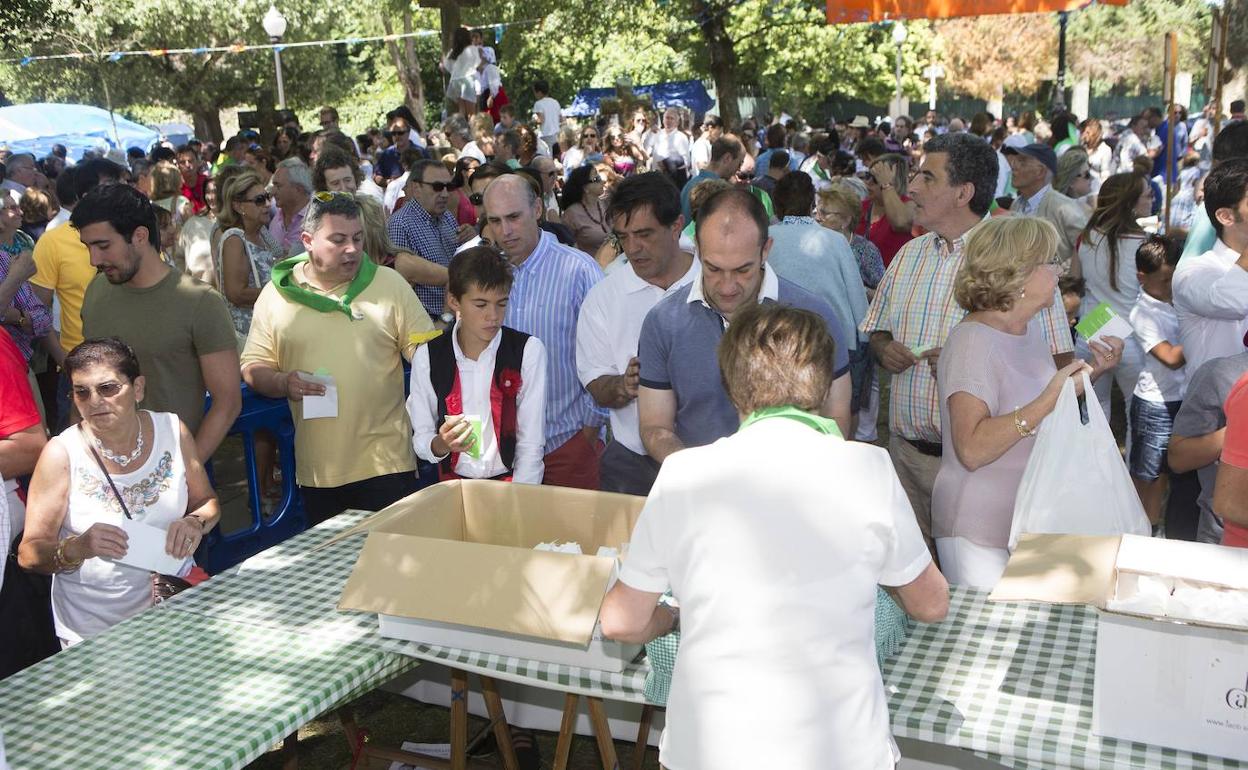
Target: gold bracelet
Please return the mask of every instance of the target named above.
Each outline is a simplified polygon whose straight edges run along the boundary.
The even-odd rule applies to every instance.
[[[62,539],[58,543],[54,553],[53,566],[54,572],[70,572],[75,571],[81,567],[84,560],[68,561],[65,555],[65,549],[70,542],[77,539],[77,535]]]
[[[1025,438],[1030,437],[1034,437],[1037,433],[1039,429],[1029,427],[1027,420],[1021,417],[1021,407],[1014,408],[1014,419],[1016,429],[1020,435]]]

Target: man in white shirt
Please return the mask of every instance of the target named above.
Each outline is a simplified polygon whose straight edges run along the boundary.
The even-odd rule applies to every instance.
[[[701,134],[691,147],[691,165],[694,173],[700,171],[710,163],[712,143],[723,135],[723,121],[718,115],[707,114],[704,118]]]
[[[683,770],[752,770],[760,766],[758,753],[741,750],[741,735],[767,735],[767,767],[892,770],[900,757],[890,734],[886,698],[874,650],[873,621],[878,585],[892,586],[902,607],[920,622],[938,622],[948,611],[948,587],[928,552],[903,489],[884,449],[841,439],[832,421],[815,415],[831,387],[833,373],[827,365],[834,344],[823,322],[808,312],[772,304],[745,308],[724,333],[718,357],[725,388],[742,422],[738,431],[709,445],[686,449],[668,457],[634,528],[619,579],[606,598],[600,616],[604,636],[627,642],[645,642],[680,627],[680,660],[672,680],[659,763]],[[657,602],[670,589],[680,608]]]
[[[532,86],[536,100],[533,110],[534,116],[540,121],[539,136],[547,145],[553,146],[556,142],[561,120],[561,107],[555,99],[549,96],[549,83],[544,79],[537,79]]]
[[[636,399],[639,382],[638,346],[642,324],[649,310],[673,287],[689,283],[695,274],[693,254],[681,250],[679,242],[684,223],[678,191],[668,178],[654,171],[623,179],[613,194],[605,215],[627,261],[590,290],[582,305],[577,325],[576,358],[579,379],[599,406],[610,409],[612,439],[600,459],[600,490],[640,495],[648,495],[660,465],[648,456],[641,440]]]
[[[1248,331],[1248,183],[1248,158],[1237,158],[1220,163],[1207,177],[1204,185],[1205,207],[1218,237],[1214,247],[1200,256],[1182,259],[1173,276],[1173,303],[1181,325],[1179,335],[1189,371],[1195,372],[1206,361],[1243,352]]]
[[[1122,132],[1118,148],[1118,172],[1123,173],[1131,173],[1136,158],[1145,155],[1152,157],[1160,151],[1161,143],[1150,125],[1148,116],[1142,113],[1133,118],[1127,130]]]
[[[681,184],[688,178],[688,170],[690,162],[691,142],[689,136],[679,129],[679,112],[674,108],[668,108],[663,114],[663,129],[656,132],[647,149],[650,153],[653,170],[664,171]]]

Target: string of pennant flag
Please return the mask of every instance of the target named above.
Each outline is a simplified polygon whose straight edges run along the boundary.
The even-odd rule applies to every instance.
[[[412,37],[426,37],[440,34],[437,30],[427,29],[404,33],[397,33],[378,36],[354,37],[323,40],[249,45],[240,43],[226,46],[206,46],[190,48],[167,48],[124,50],[97,53],[91,52],[75,52],[0,58],[0,63],[16,63],[23,67],[36,62],[44,61],[100,58],[115,62],[127,57],[139,56],[158,57],[192,55],[204,55],[216,53],[238,54],[253,51],[275,50],[279,52],[295,48],[352,45],[379,42],[389,42]],[[539,23],[541,19],[529,19],[514,22],[472,25],[473,29],[493,29],[497,40],[501,41],[504,29],[513,26]]]

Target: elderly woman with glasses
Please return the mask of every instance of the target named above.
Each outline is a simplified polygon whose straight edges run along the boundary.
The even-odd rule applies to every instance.
[[[184,578],[193,567],[192,554],[220,517],[218,502],[200,460],[193,437],[176,415],[137,409],[144,396],[145,383],[134,350],[117,338],[88,339],[69,353],[64,364],[82,421],[48,442],[35,469],[28,496],[25,533],[18,553],[20,564],[28,570],[53,575],[52,600],[55,631],[65,647],[95,635],[153,605],[156,595],[152,562],[167,556],[180,563],[175,576]]]
[[[607,238],[611,228],[606,218],[603,199],[604,183],[599,169],[591,164],[574,170],[564,185],[560,201],[562,213],[560,221],[574,233],[577,247],[591,256],[595,255]]]
[[[719,375],[741,422],[736,433],[708,445],[684,449],[666,458],[632,532],[628,554],[600,612],[603,635],[626,642],[647,642],[678,627],[681,634],[659,757],[662,766],[687,769],[742,770],[761,766],[757,756],[740,748],[743,734],[766,734],[769,740],[767,767],[892,770],[900,756],[890,733],[887,700],[874,649],[877,585],[892,586],[900,606],[920,622],[939,622],[948,612],[948,588],[927,550],[910,505],[885,450],[867,443],[843,441],[834,421],[818,415],[832,385],[835,342],[819,314],[773,303],[752,303],[737,313],[718,344]],[[680,608],[658,600],[669,590]],[[836,483],[827,481],[828,468],[837,468]]]
[[[1056,260],[1058,233],[1048,220],[1033,217],[1013,216],[986,219],[965,235],[964,258],[954,280],[954,299],[969,313],[950,332],[939,356],[936,375],[944,447],[932,495],[932,527],[942,571],[951,584],[992,589],[1004,571],[1016,495],[1041,422],[1052,412],[1066,380],[1087,371],[1094,380],[1113,366],[1121,349],[1121,340],[1106,337],[1107,345],[1094,344],[1094,364],[1078,360],[1058,370],[1036,315],[1051,306],[1061,269]]]
[[[1092,210],[1089,197],[1092,191],[1092,175],[1086,150],[1076,147],[1072,147],[1062,154],[1057,160],[1057,171],[1053,183],[1053,188],[1080,204],[1084,209],[1084,216],[1091,216]]]

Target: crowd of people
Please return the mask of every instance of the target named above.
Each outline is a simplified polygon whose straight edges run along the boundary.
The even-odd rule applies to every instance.
[[[675,106],[566,120],[545,81],[534,84],[529,114],[506,97],[494,50],[463,28],[443,62],[453,111],[431,131],[404,105],[386,114],[385,129],[346,135],[332,106],[320,109],[318,132],[283,124],[266,147],[255,132],[104,157],[6,155],[0,193],[0,474],[5,482],[0,529],[14,569],[51,575],[51,620],[38,645],[71,646],[151,604],[165,578],[203,579],[189,558],[221,515],[204,469],[241,411],[240,385],[289,402],[295,425],[296,484],[312,525],[347,509],[378,510],[418,489],[417,463],[436,464],[440,478],[489,478],[650,496],[601,622],[609,637],[646,641],[684,621],[663,760],[670,767],[733,767],[731,735],[743,700],[784,701],[795,672],[784,661],[843,646],[855,659],[823,662],[853,672],[796,709],[834,717],[835,731],[809,731],[800,719],[774,725],[794,768],[841,756],[843,766],[892,767],[879,674],[866,646],[876,585],[886,585],[914,618],[940,620],[950,584],[990,588],[1004,571],[1016,493],[1038,431],[1068,380],[1091,376],[1090,404],[1110,411],[1115,386],[1125,405],[1125,462],[1157,535],[1248,547],[1248,128],[1240,101],[1215,137],[1213,105],[1171,132],[1159,110],[1148,109],[1116,134],[1106,120],[1034,115],[830,120],[818,129],[786,116],[731,124]],[[139,523],[167,530],[167,555],[184,561],[179,574],[165,577],[127,563],[128,531]],[[761,627],[773,627],[763,669],[750,652],[751,676],[724,673],[721,650]],[[1104,303],[1135,332],[1091,342],[1074,332],[1076,321]],[[260,495],[271,504],[278,492],[272,436],[257,435]],[[801,597],[778,588],[773,565],[783,562]],[[846,711],[848,691],[871,691],[871,706]],[[1196,485],[1167,487],[1170,472],[1199,474]],[[1156,218],[1166,191],[1172,191],[1169,223]],[[680,610],[657,600],[671,590]]]

